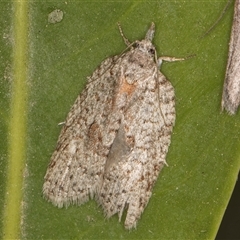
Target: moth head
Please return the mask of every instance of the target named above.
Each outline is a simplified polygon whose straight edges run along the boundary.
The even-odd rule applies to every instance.
[[[152,57],[154,57],[156,53],[156,49],[155,48],[151,42],[152,41],[147,40],[143,40],[141,41],[136,41],[134,45],[135,48],[144,53]]]

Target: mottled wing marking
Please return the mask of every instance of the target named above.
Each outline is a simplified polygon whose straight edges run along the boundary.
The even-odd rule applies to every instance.
[[[125,222],[125,226],[128,230],[136,226],[137,220],[139,219],[151,196],[153,186],[165,162],[166,156],[170,142],[171,134],[175,119],[174,96],[174,90],[170,82],[158,71],[158,74],[155,74],[148,78],[146,86],[141,89],[136,89],[142,91],[137,101],[129,107],[122,117],[121,126],[113,143],[111,149],[116,149],[113,154],[110,154],[107,163],[107,167],[105,171],[103,185],[97,199],[103,207],[107,217],[110,217],[116,213],[119,215],[119,221],[121,219],[124,208],[128,208]]]
[[[59,137],[57,146],[51,158],[51,161],[47,170],[43,187],[43,193],[46,198],[53,202],[53,204],[59,207],[73,203],[81,204],[89,200],[89,195],[93,196],[101,183],[101,178],[104,168],[106,159],[110,146],[113,141],[115,136],[115,132],[109,133],[108,145],[104,145],[102,140],[106,134],[106,126],[108,122],[107,118],[111,111],[116,82],[115,79],[116,77],[111,74],[110,71],[106,72],[106,68],[110,68],[113,63],[113,58],[108,58],[101,65],[94,73],[92,77],[88,79],[88,83],[85,88],[75,102],[69,113]]]
[[[154,34],[154,24],[152,24],[144,40],[135,42],[135,46],[125,53],[105,60],[89,79],[85,89],[77,99],[68,115],[58,140],[56,149],[52,156],[51,161],[46,173],[43,188],[43,193],[45,197],[58,207],[72,203],[82,204],[94,196],[103,208],[107,218],[118,212],[120,221],[125,208],[127,213],[124,226],[128,229],[135,227],[151,196],[153,186],[156,181],[160,171],[164,165],[169,146],[173,126],[175,121],[174,90],[171,84],[158,69],[161,60],[157,61],[155,48],[151,42]],[[125,37],[125,42],[129,44]]]

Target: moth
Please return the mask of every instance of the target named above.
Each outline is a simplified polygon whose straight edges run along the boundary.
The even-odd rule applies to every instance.
[[[234,11],[234,15],[229,46],[228,61],[226,70],[224,83],[222,97],[221,106],[223,111],[225,109],[230,115],[235,114],[237,110],[240,103],[240,0],[236,0],[235,3]]]
[[[58,207],[67,206],[71,204],[81,205],[93,197],[101,205],[107,218],[117,213],[120,221],[125,209],[127,212],[125,222],[125,229],[136,228],[136,224],[148,203],[151,196],[153,187],[161,170],[166,163],[166,157],[171,140],[171,136],[175,120],[175,96],[173,86],[159,70],[162,60],[171,61],[185,60],[182,58],[161,57],[157,60],[157,53],[152,41],[156,26],[152,23],[143,40],[130,43],[124,36],[120,27],[120,32],[127,46],[127,50],[122,54],[105,59],[88,79],[87,85],[78,97],[69,112],[59,137],[56,148],[53,154],[44,179],[43,192],[44,197]]]

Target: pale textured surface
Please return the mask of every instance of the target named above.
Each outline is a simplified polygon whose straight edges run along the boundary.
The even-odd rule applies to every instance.
[[[63,11],[62,11],[59,9],[55,9],[55,10],[50,13],[49,13],[48,17],[48,21],[49,23],[53,23],[54,24],[62,21],[63,17]]]
[[[151,196],[153,186],[156,181],[160,171],[164,165],[170,142],[172,130],[175,120],[175,113],[174,90],[171,84],[159,70],[154,46],[151,42],[154,32],[154,25],[153,23],[144,40],[135,42],[134,47],[124,54],[107,59],[99,66],[88,80],[86,87],[75,102],[68,115],[58,140],[56,149],[52,156],[51,161],[44,179],[43,192],[44,196],[54,204],[59,207],[73,203],[81,204],[89,200],[89,197],[95,197],[103,208],[107,217],[110,217],[117,212],[120,220],[124,209],[128,209],[124,227],[128,229],[135,227]]]
[[[222,110],[224,109],[230,113],[231,114],[235,114],[237,110],[240,103],[240,0],[236,0],[235,5],[234,12],[234,16],[231,34],[231,37],[229,45],[229,51],[228,62],[226,72],[224,85],[221,106],[222,104]]]

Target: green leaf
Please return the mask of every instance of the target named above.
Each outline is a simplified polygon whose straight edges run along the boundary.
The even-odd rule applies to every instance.
[[[3,197],[0,201],[1,210],[1,238],[52,239],[201,239],[214,239],[235,184],[240,165],[240,132],[239,113],[233,117],[219,111],[227,58],[233,10],[233,5],[209,35],[200,38],[216,20],[226,4],[222,2],[182,1],[64,1],[23,1],[1,2],[0,28],[3,37],[0,41],[2,63],[0,67],[1,71],[0,98],[2,103],[0,129],[2,140],[0,144],[1,161],[0,190]],[[160,70],[175,86],[177,119],[167,160],[169,166],[163,169],[155,186],[151,199],[138,224],[137,229],[129,232],[124,229],[123,222],[119,223],[117,216],[105,220],[102,209],[92,200],[81,206],[71,206],[67,209],[58,209],[42,198],[43,178],[61,128],[58,123],[63,121],[77,96],[83,88],[87,78],[106,57],[119,54],[126,48],[118,30],[117,22],[121,23],[124,33],[130,41],[141,40],[152,22],[156,25],[154,43],[160,56],[186,57],[190,55],[196,56],[182,62],[164,63]],[[59,8],[64,13],[62,21],[55,23],[48,23],[48,14]]]

